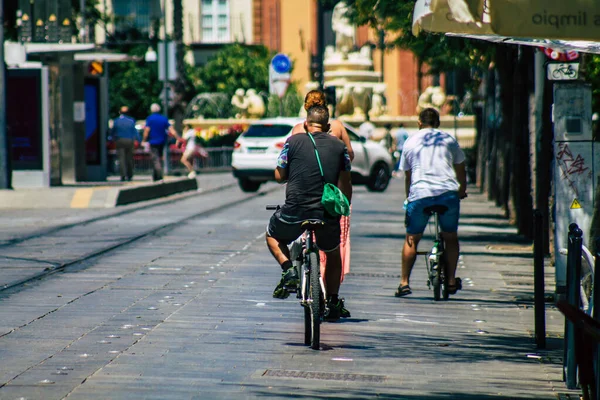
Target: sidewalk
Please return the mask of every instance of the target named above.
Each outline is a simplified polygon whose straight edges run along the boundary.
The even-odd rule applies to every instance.
[[[367,210],[355,203],[352,218],[352,268],[342,285],[341,294],[347,296],[347,305],[354,317],[376,319],[375,327],[368,329],[361,324],[354,324],[353,341],[367,348],[379,348],[376,361],[359,372],[392,376],[402,381],[402,394],[411,399],[538,399],[565,398],[579,399],[577,392],[567,390],[562,379],[562,370],[564,317],[551,302],[546,304],[547,349],[537,350],[534,339],[533,276],[533,255],[531,242],[525,241],[508,222],[501,210],[471,186],[468,198],[461,202],[461,221],[460,226],[461,256],[457,276],[462,277],[464,288],[448,302],[434,303],[426,282],[424,257],[418,256],[411,279],[412,295],[399,299],[392,296],[399,283],[401,243],[404,237],[404,212],[390,202]],[[547,297],[553,298],[555,287],[554,269],[546,260],[545,289]],[[431,245],[429,227],[419,247],[423,251]],[[395,192],[403,192],[403,180],[395,180],[391,189]],[[342,357],[354,359],[360,355],[350,351]],[[425,395],[419,390],[425,387],[430,391]],[[324,333],[324,340],[329,341],[328,333]],[[377,228],[366,224],[377,222]],[[384,315],[395,311],[394,317]]]
[[[199,174],[194,181],[184,177],[166,176],[163,182],[152,182],[151,176],[135,176],[132,182],[121,182],[118,177],[109,177],[107,181],[101,182],[79,182],[75,184],[58,186],[47,188],[22,188],[11,190],[0,190],[0,209],[62,209],[113,208],[128,204],[160,198],[187,191],[209,190],[227,185],[235,185],[235,180],[230,172],[216,173]]]
[[[360,187],[354,191],[351,230],[352,267],[339,290],[353,316],[338,323],[323,323],[321,333],[322,351],[314,351],[302,345],[302,312],[295,299],[279,300],[271,297],[280,272],[264,245],[264,228],[268,215],[263,206],[282,200],[282,189],[246,200],[243,207],[225,208],[208,218],[164,232],[158,240],[139,241],[122,250],[91,261],[84,270],[42,285],[38,296],[34,288],[13,298],[16,320],[24,304],[37,312],[49,300],[62,311],[48,314],[48,319],[38,319],[6,339],[5,371],[14,369],[10,360],[19,360],[18,351],[7,346],[34,339],[52,347],[45,350],[57,366],[71,366],[75,369],[66,376],[49,375],[52,369],[29,354],[33,364],[25,364],[22,376],[2,389],[17,398],[40,388],[40,380],[50,378],[58,384],[42,387],[49,393],[67,393],[74,399],[105,399],[108,392],[115,399],[213,398],[218,399],[312,399],[319,398],[433,400],[472,400],[579,399],[578,391],[568,391],[562,379],[562,341],[564,318],[551,302],[546,304],[547,349],[537,350],[534,343],[533,264],[531,244],[520,238],[495,206],[473,188],[461,206],[461,260],[458,273],[465,288],[446,302],[434,302],[427,287],[423,256],[418,258],[411,280],[412,295],[400,299],[392,296],[399,282],[401,245],[404,238],[403,180],[395,179],[385,193],[371,193]],[[69,347],[57,342],[66,332],[48,329],[65,323],[80,325],[83,334]],[[55,242],[41,242],[35,249],[8,245],[6,256],[19,257],[54,246]],[[554,293],[554,269],[546,265],[546,292],[549,297]],[[109,345],[118,355],[109,355],[100,340],[110,333],[122,337]],[[208,197],[192,198],[194,207],[224,194],[214,193]],[[117,235],[136,228],[125,217]],[[66,243],[65,258],[81,249]],[[420,249],[430,246],[428,229]],[[176,205],[160,207],[166,213],[174,212]],[[11,271],[0,267],[0,279]],[[89,234],[102,238],[103,233],[89,230]],[[81,353],[91,354],[82,360]]]

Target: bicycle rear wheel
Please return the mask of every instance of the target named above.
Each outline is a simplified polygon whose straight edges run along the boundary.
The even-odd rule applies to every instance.
[[[311,331],[311,348],[315,350],[320,350],[320,326],[322,311],[322,295],[319,277],[320,273],[318,252],[311,252],[309,256],[310,262],[310,287],[309,296],[312,300],[309,304],[310,311]]]
[[[308,346],[311,345],[312,335],[311,309],[307,303],[303,303],[304,319],[304,327],[305,331],[304,338],[304,344]],[[310,268],[310,266],[306,264],[307,260],[302,267],[302,287],[301,292],[307,296],[302,300],[310,299],[310,276],[307,272]]]

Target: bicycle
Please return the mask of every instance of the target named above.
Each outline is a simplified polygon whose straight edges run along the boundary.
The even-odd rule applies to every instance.
[[[301,247],[291,259],[293,265],[301,279],[298,287],[285,287],[289,292],[296,293],[301,305],[304,309],[304,323],[305,327],[304,338],[304,344],[309,346],[315,350],[320,350],[320,325],[323,318],[327,311],[326,300],[326,292],[323,280],[321,276],[319,252],[315,242],[314,232],[326,224],[324,221],[316,219],[310,219],[303,222],[301,226],[305,232],[300,239],[291,245]],[[274,205],[267,205],[266,210],[277,210],[281,207]]]
[[[439,221],[439,215],[444,213],[449,209],[445,206],[437,205],[435,206],[427,207],[423,210],[428,216],[433,216],[434,222],[434,242],[432,247],[429,251],[416,254],[422,254],[427,256],[426,260],[426,264],[428,275],[428,279],[427,284],[429,289],[433,289],[433,296],[435,301],[439,301],[442,296],[445,301],[449,298],[447,268],[447,264],[445,254],[445,244],[441,232]]]

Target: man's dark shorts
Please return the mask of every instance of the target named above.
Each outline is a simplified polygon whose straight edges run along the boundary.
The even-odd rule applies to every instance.
[[[270,219],[267,229],[267,234],[281,242],[288,244],[300,237],[304,231],[301,226],[302,222],[290,222],[286,221],[285,217],[281,215],[281,211],[277,210]],[[340,244],[340,239],[341,233],[339,219],[325,220],[326,224],[321,228],[315,231],[317,247],[323,251],[331,251],[336,249]]]

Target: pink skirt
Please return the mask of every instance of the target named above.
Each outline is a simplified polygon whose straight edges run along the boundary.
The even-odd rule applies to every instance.
[[[343,282],[344,276],[346,274],[350,271],[350,215],[346,217],[342,216],[340,220],[341,235],[340,242],[340,248],[342,264],[342,271],[340,279],[340,282]],[[320,251],[320,264],[321,274],[324,278],[325,271],[326,261],[326,254],[322,251]]]

